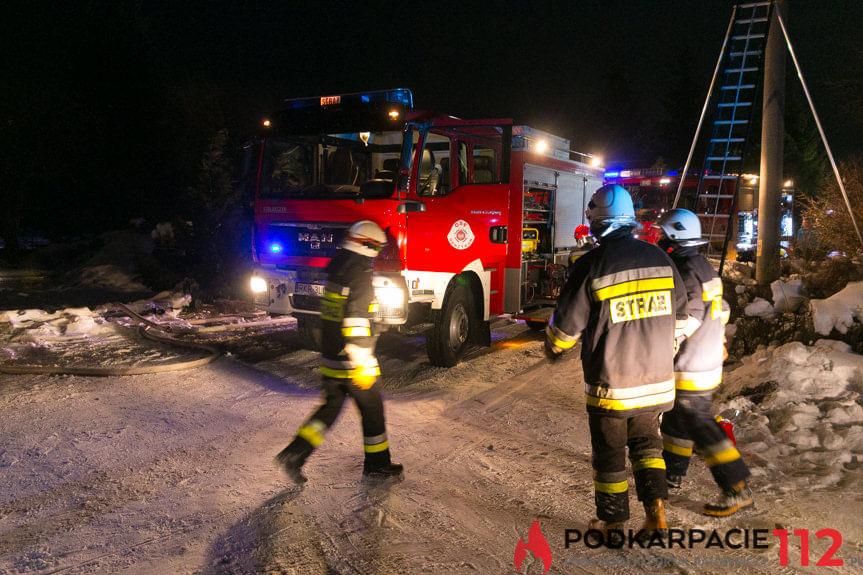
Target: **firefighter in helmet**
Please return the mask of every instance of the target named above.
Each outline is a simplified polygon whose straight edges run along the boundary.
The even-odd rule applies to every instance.
[[[597,518],[590,522],[591,528],[605,531],[610,539],[621,532],[629,514],[626,460],[628,447],[638,499],[643,503],[647,517],[640,536],[649,536],[667,529],[664,507],[667,489],[658,414],[671,409],[674,399],[673,357],[676,326],[681,327],[687,317],[685,290],[672,262],[661,249],[633,237],[636,220],[630,194],[619,185],[604,185],[592,195],[585,214],[599,245],[575,261],[546,330],[546,355],[554,361],[581,338],[586,400],[593,456],[595,498]]]
[[[684,281],[688,299],[688,322],[678,339],[679,349],[675,358],[676,401],[674,407],[662,420],[663,454],[667,468],[667,481],[670,488],[679,488],[688,467],[693,448],[698,448],[722,492],[718,501],[704,505],[703,513],[714,516],[727,516],[753,503],[746,481],[750,473],[734,444],[710,412],[713,392],[721,382],[724,351],[724,325],[728,319],[727,307],[722,297],[722,282],[710,264],[698,251],[698,246],[707,242],[702,238],[700,221],[694,213],[684,209],[673,209],[662,216],[656,226],[661,230],[658,245],[667,251]]]
[[[325,271],[327,276],[321,301],[322,351],[321,371],[324,394],[323,403],[300,427],[294,440],[276,456],[277,463],[294,482],[301,485],[307,480],[300,470],[307,458],[323,440],[324,435],[337,418],[348,394],[355,400],[361,414],[365,457],[363,475],[383,477],[401,475],[403,466],[391,462],[384,417],[382,398],[376,381],[380,372],[374,350],[376,339],[372,332],[371,320],[376,310],[372,281],[373,260],[387,242],[385,232],[374,222],[363,220],[355,223],[347,230],[341,245],[334,253]]]

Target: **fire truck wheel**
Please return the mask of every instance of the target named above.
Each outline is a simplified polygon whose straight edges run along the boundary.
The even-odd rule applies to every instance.
[[[319,351],[321,347],[322,333],[320,319],[316,316],[297,314],[297,327],[300,340],[305,348],[315,351]]]
[[[449,367],[455,366],[460,360],[468,344],[470,319],[473,312],[472,298],[468,286],[464,285],[453,284],[446,295],[442,308],[434,320],[434,326],[427,337],[427,349],[430,361],[434,365]]]

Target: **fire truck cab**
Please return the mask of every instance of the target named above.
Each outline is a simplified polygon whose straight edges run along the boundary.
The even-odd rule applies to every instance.
[[[571,250],[582,243],[575,238],[575,229],[584,223],[585,202],[602,183],[602,170],[583,161],[588,157],[570,152],[568,141],[503,119],[469,120],[414,110],[410,90],[394,90],[287,100],[284,109],[264,122],[262,135],[246,146],[245,192],[254,199],[253,257],[256,264],[250,284],[256,306],[273,314],[294,314],[305,337],[314,337],[325,268],[345,229],[361,218],[377,222],[385,231],[390,241],[375,261],[374,285],[378,308],[376,323],[384,327],[426,322],[432,325],[427,333],[427,351],[433,365],[455,366],[469,343],[490,345],[489,317],[507,312],[540,326],[546,321],[565,277]],[[524,229],[529,229],[531,250],[523,250]]]

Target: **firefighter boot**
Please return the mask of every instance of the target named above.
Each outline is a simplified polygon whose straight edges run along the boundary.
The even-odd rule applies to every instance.
[[[400,477],[403,472],[403,464],[388,463],[381,465],[370,464],[367,460],[364,465],[363,475],[374,478],[379,478]]]
[[[679,489],[682,484],[683,476],[670,474],[666,473],[666,483],[669,489]]]
[[[734,485],[729,489],[724,491],[719,499],[716,503],[708,503],[703,508],[704,515],[722,517],[731,515],[743,508],[753,505],[752,492],[744,480]]]
[[[275,458],[275,465],[284,472],[296,485],[301,486],[307,482],[307,478],[302,474],[301,470],[304,460],[300,455],[292,451],[288,447],[281,451]]]
[[[648,541],[655,536],[664,537],[668,531],[668,527],[665,514],[664,502],[661,498],[655,500],[643,503],[646,515],[645,521],[638,533],[637,538],[641,541]]]
[[[618,549],[622,548],[625,541],[624,531],[625,521],[613,522],[607,522],[595,517],[589,522],[588,529],[601,532],[603,536],[604,544],[607,548]]]
[[[381,479],[392,477],[401,477],[403,470],[403,465],[392,463],[389,448],[379,452],[367,452],[365,456],[363,472],[364,476]]]

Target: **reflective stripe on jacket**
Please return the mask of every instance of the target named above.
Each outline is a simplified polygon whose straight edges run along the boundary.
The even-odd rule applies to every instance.
[[[587,407],[589,411],[629,417],[639,411],[668,411],[674,403],[673,351],[675,323],[686,320],[686,297],[682,282],[668,256],[658,247],[633,238],[629,229],[611,232],[596,248],[577,260],[562,291],[547,331],[550,342],[562,349],[569,347],[581,336]]]
[[[321,372],[325,377],[348,378],[379,375],[378,363],[373,354],[376,341],[371,323],[374,312],[374,294],[372,284],[372,267],[370,258],[339,248],[333,255],[326,269],[327,277],[324,288],[324,293],[320,301],[322,332],[322,350]]]
[[[675,247],[670,255],[683,280],[687,294],[689,316],[700,322],[699,327],[683,341],[675,360],[675,372],[676,386],[679,391],[699,393],[710,392],[720,384],[722,375],[724,326],[722,322],[723,306],[723,289],[722,282],[710,264],[698,251],[696,247]]]

